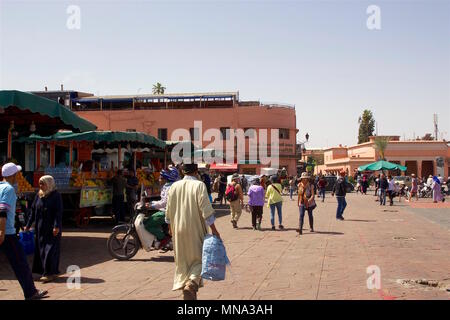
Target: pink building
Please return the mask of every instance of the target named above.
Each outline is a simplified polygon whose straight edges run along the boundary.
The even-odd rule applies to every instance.
[[[223,142],[224,147],[222,151],[226,153],[227,129],[255,129],[258,136],[261,129],[267,129],[268,134],[267,151],[270,157],[270,137],[272,129],[279,129],[279,162],[280,168],[285,167],[290,175],[295,175],[297,171],[297,163],[299,156],[296,151],[296,118],[295,107],[291,105],[262,103],[258,101],[239,101],[239,92],[230,92],[226,93],[204,93],[122,96],[91,96],[71,100],[71,107],[77,114],[98,126],[98,130],[113,130],[145,132],[164,140],[170,140],[174,130],[182,128],[190,130],[192,137],[195,133],[194,126],[194,121],[202,121],[202,132],[204,133],[207,129],[216,128],[222,131],[225,138]],[[259,174],[262,167],[267,167],[271,165],[264,165],[259,161],[248,161],[249,147],[249,137],[245,141],[245,152],[247,161],[238,162],[236,156],[234,165],[240,173]],[[204,141],[202,147],[206,148],[212,141]],[[238,146],[234,146],[234,155]]]
[[[385,156],[386,160],[394,163],[398,163],[407,167],[406,175],[415,174],[420,177],[426,177],[431,174],[434,175],[440,175],[447,178],[449,174],[450,160],[450,151],[449,142],[443,141],[427,141],[423,140],[407,141],[400,141],[399,136],[390,136],[390,140],[385,151]],[[368,142],[348,147],[340,145],[341,146],[325,149],[324,155],[324,164],[315,168],[316,173],[320,172],[327,173],[325,172],[335,173],[342,169],[351,173],[360,166],[366,164],[379,160],[378,152],[375,147],[374,141],[376,137],[370,137],[370,141]]]

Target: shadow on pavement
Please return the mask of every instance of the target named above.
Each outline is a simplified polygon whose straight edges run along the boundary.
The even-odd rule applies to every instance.
[[[114,259],[109,254],[106,246],[107,238],[97,237],[79,235],[83,230],[76,230],[78,235],[73,235],[69,232],[63,233],[61,244],[61,256],[59,269],[62,274],[66,273],[67,267],[70,266],[75,265],[82,269],[109,261]],[[0,268],[0,279],[5,280],[17,280],[3,252],[0,256],[0,265],[7,267],[5,268]],[[33,259],[33,255],[28,256],[28,262],[31,270]],[[92,230],[85,230],[85,232],[92,233]]]
[[[93,278],[81,277],[80,280],[81,283],[87,284],[91,284],[104,283],[105,281],[106,280]],[[53,283],[66,283],[69,278],[70,280],[70,277],[68,277],[62,276],[64,277],[59,277],[52,282]]]
[[[164,256],[152,257],[148,259],[132,259],[128,261],[130,261],[137,262],[135,261],[144,262],[174,262],[174,256],[170,255],[172,256]]]
[[[345,221],[361,222],[377,222],[377,220],[368,220],[352,219],[345,219]]]
[[[312,235],[316,234],[320,234],[337,235],[344,235],[344,233],[340,232],[333,232],[317,231],[313,231],[315,232],[311,232],[303,233],[302,236],[310,234]],[[302,230],[306,230],[308,229],[304,229]]]
[[[215,214],[216,218],[222,217],[228,215],[230,215],[230,209],[229,205],[215,205],[214,203],[213,207],[215,210]]]

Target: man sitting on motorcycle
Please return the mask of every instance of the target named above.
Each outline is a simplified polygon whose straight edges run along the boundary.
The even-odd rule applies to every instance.
[[[166,170],[162,170],[160,176],[159,180],[161,185],[163,185],[161,192],[161,201],[152,201],[149,208],[153,209],[160,210],[149,217],[144,221],[144,225],[146,230],[154,235],[159,243],[154,246],[158,249],[163,248],[169,243],[171,237],[168,235],[166,235],[163,229],[163,225],[165,224],[165,214],[167,203],[169,190],[173,183],[179,179],[179,175],[178,170],[174,167],[170,167]]]

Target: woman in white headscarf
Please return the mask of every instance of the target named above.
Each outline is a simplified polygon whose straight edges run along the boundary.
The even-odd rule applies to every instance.
[[[56,185],[52,176],[47,175],[40,178],[39,183],[40,190],[36,196],[31,209],[31,215],[26,228],[27,232],[33,223],[35,223],[36,243],[32,272],[40,274],[42,282],[49,282],[54,280],[59,273],[60,247],[63,207],[61,195],[56,189]]]

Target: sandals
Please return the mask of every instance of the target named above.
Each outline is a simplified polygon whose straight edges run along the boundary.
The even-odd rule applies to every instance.
[[[58,277],[55,275],[49,275],[47,276],[43,276],[38,280],[43,283],[48,283],[53,281]]]
[[[199,288],[199,287],[194,281],[190,280],[186,283],[186,284],[183,290],[183,299],[186,300],[197,300],[197,292]]]

